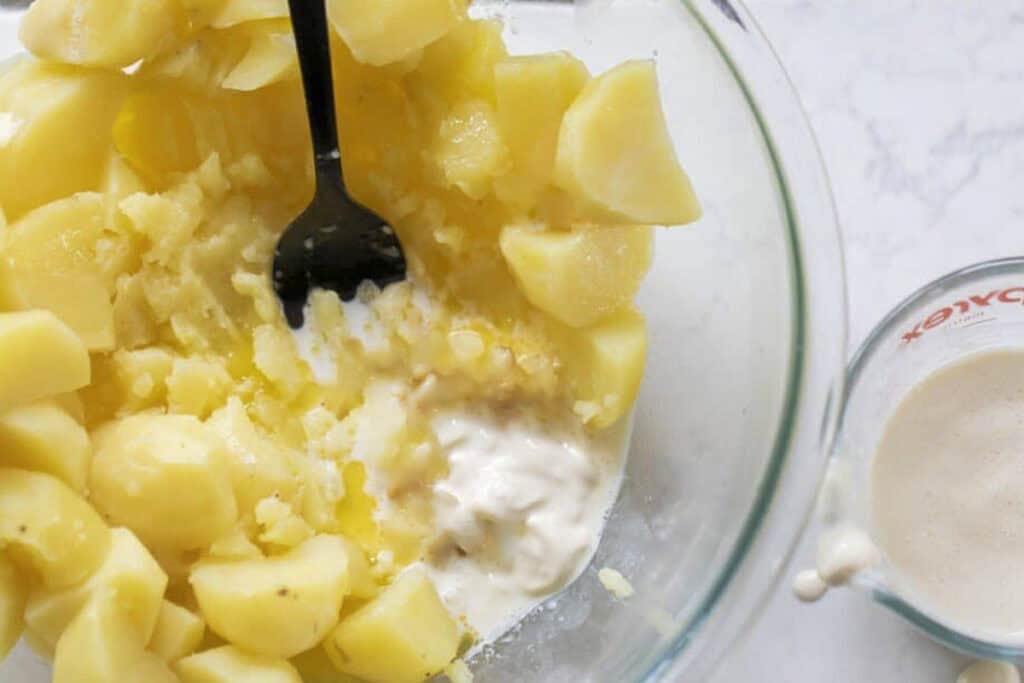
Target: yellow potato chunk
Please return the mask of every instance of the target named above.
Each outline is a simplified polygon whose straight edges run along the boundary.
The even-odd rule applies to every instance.
[[[289,462],[288,451],[253,423],[240,399],[232,396],[223,408],[214,413],[208,423],[223,439],[228,449],[229,469],[239,507],[243,511],[252,511],[260,500],[276,495],[285,500],[289,500],[298,492],[299,482],[296,472]]]
[[[63,410],[76,421],[83,424],[85,420],[84,404],[77,392],[67,392],[54,396],[52,400]]]
[[[54,400],[50,400],[19,407],[0,415],[0,466],[17,468],[53,474],[80,494],[85,493],[91,454],[91,444],[85,429]]]
[[[0,75],[0,115],[5,143],[0,149],[0,202],[9,220],[15,220],[27,211],[57,199],[82,191],[97,189],[101,183],[109,153],[111,126],[123,96],[125,79],[121,74],[90,72],[33,60],[25,60]]]
[[[49,311],[31,311],[0,314],[0,410],[7,410],[14,406],[24,404],[83,387],[90,382],[90,364],[88,352],[78,336]]]
[[[173,663],[191,654],[199,647],[205,632],[205,624],[200,617],[187,609],[167,600],[163,599],[154,631],[147,648],[164,661]]]
[[[432,149],[435,160],[449,185],[457,187],[473,199],[480,199],[490,190],[492,179],[508,169],[508,151],[501,137],[493,109],[486,103],[480,100],[470,100],[457,104],[441,124],[438,138]]]
[[[374,579],[371,568],[364,551],[356,543],[349,539],[340,537],[348,553],[349,565],[349,573],[350,593],[354,598],[367,599],[374,597],[381,589]]]
[[[34,54],[45,59],[72,64],[98,67],[121,68],[156,54],[173,41],[184,28],[182,8],[178,0],[144,0],[128,2],[124,0],[36,0],[23,18],[19,35],[23,44]]]
[[[655,67],[653,61],[630,61],[614,68],[589,82],[565,114],[560,131],[556,159],[556,182],[582,203],[595,209],[594,220],[667,225],[689,223],[700,217],[700,209],[687,176],[678,163],[661,104]]]
[[[93,596],[74,619],[61,637],[56,648],[53,665],[53,683],[111,683],[125,681],[136,668],[144,655],[144,638],[137,630],[133,622],[121,608],[113,592],[100,592]]]
[[[504,227],[500,237],[501,250],[523,293],[532,304],[570,326],[585,327],[616,311],[632,301],[651,263],[653,240],[652,230],[647,227],[611,227],[579,226],[571,232],[540,231],[533,226]]]
[[[431,581],[421,572],[405,572],[373,600],[343,620],[324,644],[329,655],[339,670],[374,683],[416,683],[441,672],[456,656],[460,638],[459,628],[442,603]]]
[[[201,564],[193,570],[190,580],[203,615],[210,629],[233,644],[250,652],[272,657],[292,657],[318,644],[337,623],[343,598],[349,592],[348,550],[338,537],[322,535],[313,538],[285,554],[263,559],[232,562],[210,562]]]
[[[9,258],[4,254],[0,254],[0,312],[7,312],[24,310],[30,307],[19,285],[15,271]]]
[[[195,140],[195,134],[188,101],[182,99],[181,95],[165,90],[138,93],[126,99],[113,124],[113,137],[116,148],[134,170],[151,183],[160,185],[168,174],[186,172],[197,167],[201,161]]]
[[[24,630],[23,612],[28,593],[28,584],[19,573],[15,566],[4,555],[0,553],[0,661],[6,658],[21,637]]]
[[[90,351],[107,351],[113,348],[115,340],[113,310],[110,296],[96,262],[95,246],[102,234],[106,210],[103,196],[97,193],[81,193],[43,206],[29,213],[11,227],[4,241],[4,246],[20,291],[30,307],[50,310],[75,331]]]
[[[422,59],[410,77],[416,84],[430,91],[429,97],[439,97],[451,102],[475,96],[489,103],[494,103],[494,71],[497,64],[505,60],[508,55],[503,38],[503,23],[497,20],[471,20],[460,22],[447,34],[424,49]]]
[[[287,18],[289,14],[288,4],[287,0],[226,0],[211,21],[211,25],[216,28],[227,28],[249,22],[261,20]]]
[[[176,667],[182,683],[303,683],[296,669],[286,660],[251,654],[231,646],[226,646],[206,651],[181,660]]]
[[[599,429],[607,428],[624,416],[633,404],[640,387],[646,361],[647,339],[643,315],[627,307],[590,327],[572,332],[565,353],[568,363],[568,379],[574,386],[577,399],[591,406],[589,424]]]
[[[56,646],[61,635],[75,616],[94,594],[110,593],[135,630],[146,641],[153,632],[161,612],[162,598],[169,578],[150,553],[128,529],[117,528],[110,531],[110,546],[105,558],[97,570],[84,582],[65,590],[36,590],[31,593],[25,611],[26,622],[31,631],[50,647]]]
[[[375,66],[380,66],[401,61],[445,35],[466,15],[463,0],[328,0],[328,15],[333,28],[344,41],[358,61]]]
[[[514,160],[516,172],[530,188],[531,194],[551,182],[554,171],[554,163],[559,132],[564,114],[591,76],[583,63],[568,53],[559,52],[548,54],[512,57],[496,65],[494,73],[497,117],[502,135]]]
[[[49,475],[14,469],[0,469],[0,548],[6,547],[10,558],[24,569],[33,569],[38,572],[44,586],[52,589],[70,586],[83,580],[100,566],[109,546],[110,535],[106,525],[92,507],[61,481]]]
[[[272,26],[252,31],[246,52],[233,68],[224,78],[220,85],[226,89],[242,91],[253,91],[281,81],[297,78],[299,74],[295,42],[289,22],[274,23]]]
[[[191,415],[139,415],[128,417],[106,426],[94,434],[95,452],[91,468],[92,500],[109,518],[132,529],[147,545],[180,550],[204,548],[230,530],[238,516],[223,442],[215,432]]]
[[[336,668],[323,647],[316,647],[290,660],[302,679],[303,683],[363,683],[362,680],[343,673]]]
[[[180,680],[164,660],[150,652],[144,652],[137,662],[135,666],[128,674],[125,683],[180,683]]]

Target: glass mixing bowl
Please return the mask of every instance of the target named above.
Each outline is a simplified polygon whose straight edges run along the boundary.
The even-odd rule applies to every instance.
[[[481,652],[471,663],[479,679],[486,682],[703,680],[751,622],[783,569],[808,515],[825,462],[823,448],[831,438],[835,404],[841,390],[846,335],[842,261],[830,191],[814,141],[787,78],[749,12],[738,3],[719,0],[591,0],[584,2],[477,1],[474,12],[504,18],[512,51],[572,50],[597,73],[627,58],[657,58],[664,104],[679,154],[704,204],[705,216],[697,225],[658,232],[655,265],[639,299],[649,321],[651,345],[647,376],[636,411],[631,454],[624,486],[593,564],[572,586],[535,611],[515,632]],[[22,648],[0,672],[0,680],[45,683],[46,669]],[[618,602],[597,580],[597,569],[608,566],[623,572],[636,590],[634,597]],[[15,52],[14,16],[0,17],[2,50]]]

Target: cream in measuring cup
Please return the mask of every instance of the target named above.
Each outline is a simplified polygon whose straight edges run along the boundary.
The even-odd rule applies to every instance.
[[[1017,651],[1024,647],[1024,285],[1024,259],[1009,259],[971,267],[929,285],[910,297],[881,323],[858,352],[848,373],[848,387],[828,481],[823,491],[825,530],[820,538],[817,568],[798,573],[792,587],[799,599],[818,600],[829,587],[851,582],[867,589],[875,599],[908,616],[906,606],[926,618],[913,620],[937,639],[970,650],[961,637]]]

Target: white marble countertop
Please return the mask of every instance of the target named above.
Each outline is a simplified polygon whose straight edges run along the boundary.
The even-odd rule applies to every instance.
[[[791,74],[818,137],[832,180],[846,247],[852,351],[880,317],[911,290],[948,271],[981,260],[1024,253],[1024,0],[748,0],[748,4]],[[799,605],[782,584],[750,638],[726,662],[714,682],[845,683],[952,683],[965,661],[930,642],[905,623],[854,593],[837,590],[816,606]],[[813,564],[814,533],[810,533],[798,551],[797,563]]]

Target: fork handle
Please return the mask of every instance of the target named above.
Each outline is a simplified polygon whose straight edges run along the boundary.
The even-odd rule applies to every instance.
[[[330,49],[325,0],[289,0],[290,14],[302,76],[313,147],[317,187],[318,191],[328,183],[335,185],[343,180],[337,129],[330,55]]]

